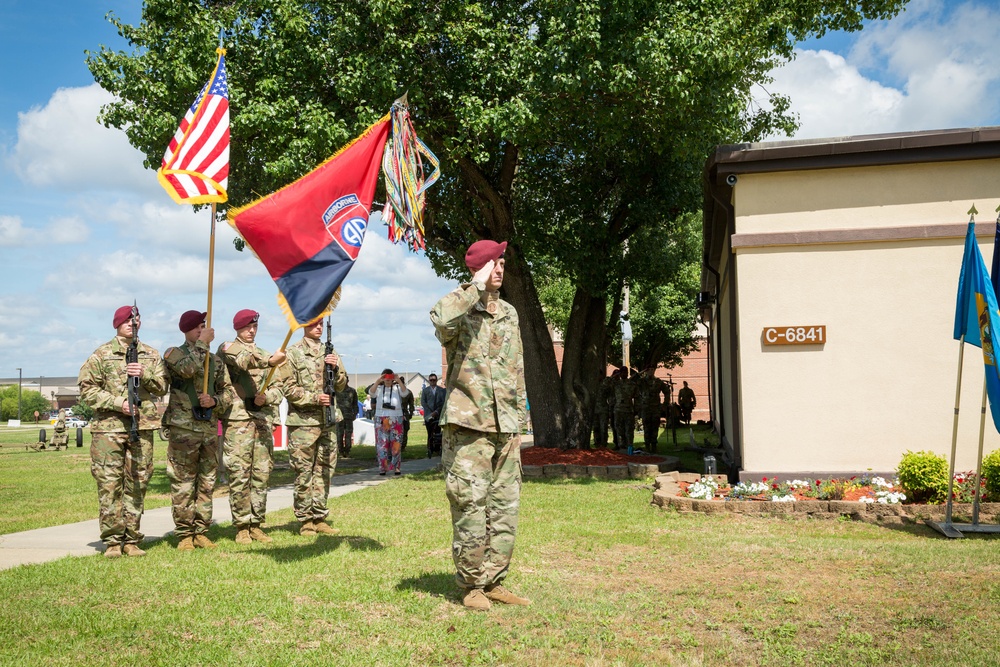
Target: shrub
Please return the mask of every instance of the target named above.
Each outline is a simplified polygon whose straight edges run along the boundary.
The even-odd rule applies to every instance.
[[[907,450],[903,456],[897,470],[900,485],[905,491],[910,500],[914,502],[932,502],[937,503],[946,501],[948,485],[948,464],[945,458],[929,451],[912,452]]]
[[[985,481],[986,489],[991,498],[1000,498],[1000,450],[995,450],[982,460],[982,474]]]

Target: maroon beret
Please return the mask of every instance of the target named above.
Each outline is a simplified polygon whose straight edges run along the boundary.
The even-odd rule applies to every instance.
[[[507,242],[498,243],[491,240],[481,240],[474,243],[469,247],[465,256],[465,262],[468,268],[474,272],[478,271],[490,261],[496,261],[502,256],[507,246]]]
[[[181,332],[186,333],[199,326],[206,319],[207,313],[193,310],[189,310],[182,314],[179,321],[179,328]]]
[[[133,307],[135,309],[135,313],[138,318],[139,313],[135,306],[122,306],[115,311],[113,319],[113,325],[116,330],[119,327],[132,316]]]
[[[259,320],[259,313],[250,309],[243,309],[236,313],[233,319],[233,327],[237,331]]]

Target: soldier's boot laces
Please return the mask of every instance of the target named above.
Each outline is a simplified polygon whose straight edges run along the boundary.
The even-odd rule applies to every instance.
[[[260,528],[256,526],[254,526],[249,529],[249,536],[254,540],[264,543],[272,543],[274,539],[269,536]]]
[[[218,546],[215,544],[206,536],[202,534],[194,536],[193,542],[194,546],[200,548],[210,549],[214,549]]]
[[[104,553],[104,557],[109,559],[118,558],[122,556],[122,549],[120,545],[112,545],[107,547]]]
[[[192,537],[188,536],[181,539],[181,540],[177,546],[177,551],[193,551],[195,547],[194,546]]]
[[[238,544],[243,544],[243,545],[252,543],[251,535],[249,530],[244,528],[239,530],[235,538],[235,542]]]
[[[491,607],[491,602],[486,596],[483,590],[478,588],[468,590],[463,598],[463,605],[470,609],[481,611],[488,611]]]
[[[301,526],[300,531],[299,530],[300,535],[309,536],[316,535],[317,532],[312,521],[304,521]]]
[[[489,600],[505,604],[526,606],[530,605],[530,600],[526,598],[516,595],[508,590],[500,584],[496,584],[484,590],[484,594]]]
[[[145,551],[135,544],[125,544],[122,550],[125,556],[134,557],[142,557],[146,555],[146,551]]]
[[[330,526],[330,525],[323,521],[313,521],[313,527],[316,533],[327,535],[335,535],[340,533],[339,529],[334,528]]]

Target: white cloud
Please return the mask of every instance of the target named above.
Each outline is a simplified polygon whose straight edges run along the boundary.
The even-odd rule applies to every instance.
[[[913,0],[902,14],[891,21],[874,23],[863,30],[846,58],[826,51],[799,50],[795,60],[775,70],[773,90],[791,96],[793,112],[800,114],[801,127],[795,138],[811,138],[977,126],[994,123],[1000,108],[1000,53],[992,44],[1000,27],[1000,8],[973,1],[950,6],[941,0]]]
[[[25,244],[29,232],[24,227],[22,220],[16,216],[0,216],[0,247],[20,246]]]
[[[8,164],[23,181],[33,186],[53,186],[74,190],[82,190],[90,188],[117,189],[131,188],[148,189],[149,172],[142,167],[142,154],[130,146],[124,133],[118,130],[106,128],[97,121],[100,107],[114,98],[95,83],[87,87],[58,89],[44,107],[36,107],[18,114],[17,142],[7,158]]]
[[[53,219],[44,229],[36,229],[25,225],[19,216],[0,216],[0,246],[19,247],[55,244],[59,245],[81,243],[89,237],[89,231],[87,227],[80,219],[73,217],[65,217]]]

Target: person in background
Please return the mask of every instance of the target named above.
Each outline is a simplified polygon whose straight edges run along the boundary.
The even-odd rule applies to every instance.
[[[403,419],[403,432],[401,442],[401,450],[405,451],[408,441],[408,434],[413,414],[415,413],[415,400],[413,394],[406,385],[406,380],[404,376],[399,377],[402,401]]]
[[[354,422],[359,412],[358,392],[348,384],[345,388],[336,392],[337,405],[341,412],[342,420],[336,424],[338,455],[346,458],[350,453],[353,443],[353,436]]]
[[[629,367],[621,366],[619,370],[619,379],[614,386],[614,418],[617,441],[616,449],[625,449],[630,454],[632,453],[634,434],[635,430],[634,407],[636,388],[635,382],[630,377],[630,371]]]
[[[678,403],[681,411],[680,420],[686,424],[690,424],[693,411],[697,403],[696,397],[694,392],[688,385],[687,381],[683,381],[683,386],[678,392]]]
[[[438,376],[432,372],[428,377],[428,385],[422,389],[421,398],[425,428],[427,432],[427,446],[428,458],[441,453],[441,430],[439,421],[445,398],[445,390],[438,385]]]
[[[404,416],[401,379],[395,375],[391,369],[384,369],[377,381],[372,385],[370,393],[374,416],[376,453],[380,471],[379,474],[385,476],[390,469],[397,475],[401,474],[401,458]]]
[[[113,320],[116,336],[95,350],[81,367],[78,380],[80,400],[95,410],[90,423],[92,441],[90,450],[92,475],[97,482],[100,536],[105,545],[105,558],[145,556],[145,551],[139,547],[143,537],[140,527],[147,487],[153,471],[153,434],[161,421],[151,396],[163,396],[169,388],[167,371],[157,350],[142,342],[138,341],[138,360],[131,363],[126,362],[126,352],[142,325],[138,309],[133,306],[122,306],[115,311]],[[132,409],[129,403],[127,382],[132,378],[139,378],[138,442],[131,442]]]

